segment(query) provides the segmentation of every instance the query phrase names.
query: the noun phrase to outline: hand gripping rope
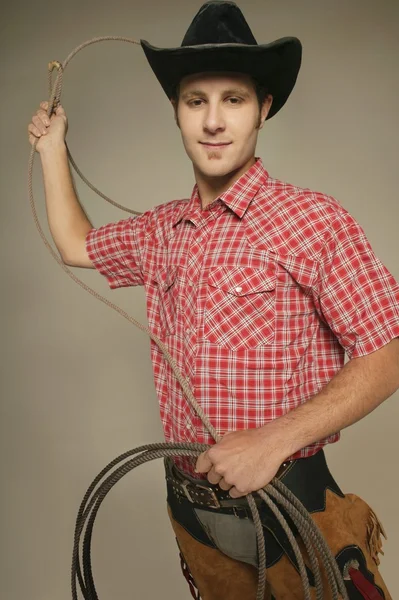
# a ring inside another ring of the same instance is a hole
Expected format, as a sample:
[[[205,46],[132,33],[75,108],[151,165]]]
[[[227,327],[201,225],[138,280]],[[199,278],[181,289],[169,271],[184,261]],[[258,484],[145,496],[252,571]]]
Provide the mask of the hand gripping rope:
[[[85,495],[78,512],[74,537],[71,580],[73,600],[78,600],[77,583],[85,600],[98,600],[92,572],[91,557],[91,541],[95,518],[103,500],[115,484],[130,471],[140,465],[156,458],[183,456],[197,457],[210,447],[206,445],[183,443],[158,443],[139,447],[123,454],[109,463],[94,480]],[[283,483],[275,477],[266,487],[256,492],[268,506],[282,526],[291,544],[297,560],[303,587],[305,600],[311,600],[310,586],[303,557],[297,542],[286,520],[276,504],[279,504],[286,511],[297,528],[306,549],[315,581],[317,600],[325,598],[319,560],[325,570],[332,600],[349,600],[342,575],[334,558],[320,531],[305,508]],[[188,400],[217,443],[221,438],[195,399],[188,384],[179,371],[177,364],[162,341],[147,328],[81,281],[63,262],[46,239],[37,217],[32,188],[32,173],[37,139],[31,149],[28,171],[28,192],[34,220],[42,240],[56,261],[73,280],[96,298],[106,304],[148,335],[160,349],[180,384]],[[116,36],[104,36],[88,40],[73,50],[63,63],[54,60],[48,64],[49,86],[49,103],[47,114],[50,118],[60,101],[64,71],[72,58],[81,50],[91,44],[103,41],[122,41],[140,45],[137,40]],[[256,532],[259,561],[258,587],[256,600],[264,600],[266,581],[266,551],[262,526],[257,507],[252,494],[246,496],[252,514]],[[74,161],[67,146],[68,157],[76,172],[89,187],[108,202],[124,211],[137,215],[141,214],[116,203],[103,194],[88,181],[80,171]],[[58,72],[54,86],[52,86],[52,71],[56,68]],[[80,560],[80,551],[82,551],[82,564]],[[79,543],[83,537],[81,550]]]

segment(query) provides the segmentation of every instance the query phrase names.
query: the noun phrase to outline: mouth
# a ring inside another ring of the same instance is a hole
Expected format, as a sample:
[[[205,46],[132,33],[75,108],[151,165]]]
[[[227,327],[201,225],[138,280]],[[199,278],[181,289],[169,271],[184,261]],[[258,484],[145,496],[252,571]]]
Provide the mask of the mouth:
[[[231,142],[223,143],[212,143],[200,142],[201,145],[208,149],[221,149],[231,145]]]

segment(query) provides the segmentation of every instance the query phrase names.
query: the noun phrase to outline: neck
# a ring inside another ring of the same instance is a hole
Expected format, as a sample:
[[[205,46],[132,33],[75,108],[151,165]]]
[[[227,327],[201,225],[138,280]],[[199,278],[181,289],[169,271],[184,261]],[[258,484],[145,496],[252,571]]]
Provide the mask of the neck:
[[[213,176],[208,176],[201,172],[194,166],[194,172],[202,207],[203,209],[219,197],[253,165],[256,161],[255,157],[250,157],[252,158],[239,168],[223,176],[211,177]]]

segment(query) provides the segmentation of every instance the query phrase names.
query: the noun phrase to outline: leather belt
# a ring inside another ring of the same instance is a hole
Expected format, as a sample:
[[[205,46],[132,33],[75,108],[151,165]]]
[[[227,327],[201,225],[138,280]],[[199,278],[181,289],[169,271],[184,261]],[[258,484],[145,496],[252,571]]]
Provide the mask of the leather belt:
[[[245,497],[237,498],[232,498],[227,491],[223,490],[217,485],[212,484],[206,480],[196,480],[178,469],[172,458],[166,458],[165,461],[166,480],[171,489],[176,496],[185,498],[191,503],[200,506],[213,509],[243,507],[248,507],[248,503]],[[281,477],[289,466],[292,461],[287,461],[281,465],[276,477]],[[254,495],[255,504],[260,505],[263,501],[258,497]]]

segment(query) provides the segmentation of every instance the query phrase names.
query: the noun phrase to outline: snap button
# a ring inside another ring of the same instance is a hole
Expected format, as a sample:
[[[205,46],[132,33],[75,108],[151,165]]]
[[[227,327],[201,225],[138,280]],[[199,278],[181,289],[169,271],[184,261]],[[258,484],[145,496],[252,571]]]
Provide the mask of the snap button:
[[[237,293],[241,293],[243,289],[241,286],[237,286],[235,289],[235,290]]]

